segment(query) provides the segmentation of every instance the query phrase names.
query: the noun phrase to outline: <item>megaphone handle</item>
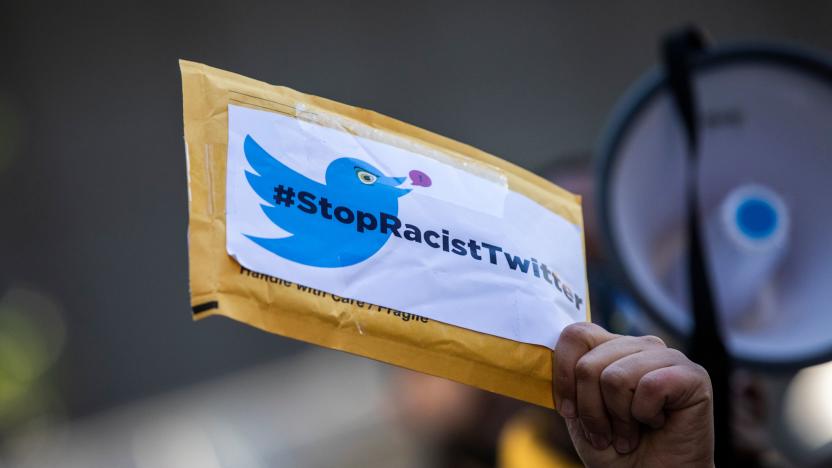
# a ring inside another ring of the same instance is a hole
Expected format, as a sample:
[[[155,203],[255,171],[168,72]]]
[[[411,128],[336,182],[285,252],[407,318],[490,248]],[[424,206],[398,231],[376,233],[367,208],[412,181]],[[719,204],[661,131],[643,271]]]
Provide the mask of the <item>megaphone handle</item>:
[[[676,110],[681,118],[686,137],[688,166],[686,173],[686,207],[688,224],[689,258],[688,264],[691,302],[694,320],[694,328],[688,348],[692,359],[707,370],[711,378],[714,394],[715,458],[717,466],[733,466],[735,460],[731,424],[731,393],[730,389],[731,363],[722,338],[712,286],[709,279],[700,221],[698,197],[699,123],[691,71],[694,58],[705,49],[705,42],[700,31],[693,26],[686,26],[665,36],[662,42],[662,59],[670,91]]]

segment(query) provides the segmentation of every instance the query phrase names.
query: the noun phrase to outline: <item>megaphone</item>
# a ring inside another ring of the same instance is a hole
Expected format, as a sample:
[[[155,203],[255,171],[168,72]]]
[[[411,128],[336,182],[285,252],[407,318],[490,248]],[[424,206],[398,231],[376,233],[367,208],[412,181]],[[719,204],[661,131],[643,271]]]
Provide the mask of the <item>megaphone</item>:
[[[643,77],[619,103],[605,131],[599,155],[599,216],[605,243],[629,290],[640,306],[679,338],[690,337],[694,326],[688,272],[689,253],[686,212],[686,184],[696,184],[703,245],[719,323],[728,354],[740,364],[767,369],[800,367],[832,359],[832,122],[832,64],[814,53],[778,46],[740,45],[716,47],[702,51],[691,66],[691,85],[696,94],[698,133],[698,167],[694,175],[686,161],[686,131],[671,91],[667,74],[659,68]]]

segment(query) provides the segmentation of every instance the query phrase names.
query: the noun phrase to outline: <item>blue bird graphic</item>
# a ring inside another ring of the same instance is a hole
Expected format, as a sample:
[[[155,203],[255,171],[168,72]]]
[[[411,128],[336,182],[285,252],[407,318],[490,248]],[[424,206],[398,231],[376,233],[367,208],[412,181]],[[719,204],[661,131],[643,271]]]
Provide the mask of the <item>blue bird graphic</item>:
[[[398,215],[398,199],[411,191],[397,187],[406,181],[406,177],[389,177],[370,164],[355,158],[340,158],[331,162],[326,169],[324,184],[311,179],[288,167],[266,152],[251,136],[247,135],[244,142],[244,153],[249,164],[255,172],[246,171],[246,177],[251,187],[266,204],[261,204],[261,208],[270,221],[292,235],[280,238],[264,238],[247,235],[245,236],[265,249],[285,259],[305,265],[327,268],[343,267],[360,263],[378,252],[390,237],[390,230],[382,234],[381,229],[367,229],[362,232],[356,229],[356,223],[344,223],[345,211],[341,210],[342,218],[332,215],[340,207],[347,207],[357,219],[359,212],[372,214],[378,221],[379,213]],[[292,201],[278,203],[276,193],[279,186],[293,189]],[[299,200],[301,192],[307,192],[305,200]]]

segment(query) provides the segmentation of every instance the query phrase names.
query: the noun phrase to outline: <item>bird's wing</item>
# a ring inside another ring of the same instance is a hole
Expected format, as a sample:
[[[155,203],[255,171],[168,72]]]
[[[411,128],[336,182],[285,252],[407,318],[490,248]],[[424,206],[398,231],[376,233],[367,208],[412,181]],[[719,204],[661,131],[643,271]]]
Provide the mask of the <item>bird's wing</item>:
[[[260,198],[269,204],[261,205],[264,212],[274,224],[291,233],[296,233],[300,227],[310,222],[310,215],[296,209],[298,193],[302,191],[310,192],[319,198],[326,193],[326,186],[307,177],[288,167],[266,152],[251,136],[247,135],[244,142],[244,151],[248,162],[255,172],[246,171],[246,177],[250,185]],[[289,206],[282,204],[277,204],[275,200],[275,188],[282,184],[287,191],[290,187],[294,192],[293,203]]]
[[[279,238],[263,238],[252,236],[245,236],[267,250],[279,256],[288,260],[310,266],[330,268],[344,266],[355,263],[355,261],[350,262],[351,259],[342,259],[339,249],[338,244],[329,238],[311,235],[294,235],[289,237]]]

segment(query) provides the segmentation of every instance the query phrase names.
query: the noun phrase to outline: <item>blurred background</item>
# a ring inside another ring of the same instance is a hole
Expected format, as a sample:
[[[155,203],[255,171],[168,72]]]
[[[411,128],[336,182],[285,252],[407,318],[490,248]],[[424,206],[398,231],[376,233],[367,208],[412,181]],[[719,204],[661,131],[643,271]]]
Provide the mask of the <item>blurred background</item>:
[[[501,459],[499,445],[519,415],[543,421],[538,409],[469,388],[274,336],[221,318],[192,323],[187,286],[187,200],[178,58],[184,58],[380,112],[475,146],[541,174],[587,197],[588,236],[595,237],[593,154],[612,107],[633,82],[657,61],[657,39],[670,28],[692,21],[706,29],[715,41],[760,40],[792,43],[832,52],[832,3],[769,1],[544,2],[206,1],[197,2],[4,2],[0,9],[0,431],[0,466],[155,467],[493,466]],[[752,404],[745,417],[749,443],[762,448],[761,464],[786,467],[820,462],[832,438],[832,410],[795,409],[790,425],[785,402],[794,382],[806,382],[812,392],[832,395],[831,373],[822,365],[770,375],[748,370],[738,377],[741,397]],[[592,276],[603,276],[606,257],[591,238]],[[560,445],[564,435],[556,423],[540,422],[550,444]],[[600,315],[603,299],[592,304]]]

